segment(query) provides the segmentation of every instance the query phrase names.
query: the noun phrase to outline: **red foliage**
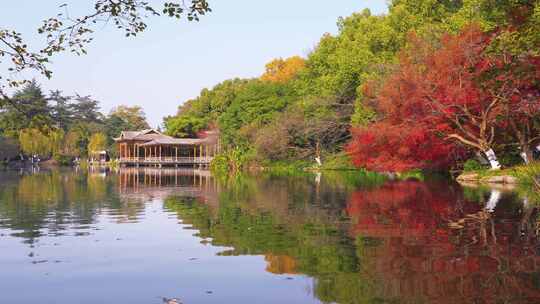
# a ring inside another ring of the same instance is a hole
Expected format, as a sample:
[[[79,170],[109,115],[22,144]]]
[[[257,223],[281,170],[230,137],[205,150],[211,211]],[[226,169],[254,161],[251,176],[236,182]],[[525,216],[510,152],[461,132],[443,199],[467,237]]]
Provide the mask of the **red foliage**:
[[[486,72],[486,76],[482,80],[481,86],[486,90],[496,91],[498,96],[502,101],[504,112],[504,118],[500,123],[500,128],[509,131],[511,136],[513,136],[523,152],[527,153],[530,158],[532,154],[532,148],[540,143],[536,136],[540,131],[538,124],[540,109],[540,57],[528,56],[522,56],[516,57],[506,56],[492,61],[496,62],[491,69]]]
[[[408,126],[393,124],[382,121],[365,128],[357,129],[352,130],[354,139],[348,146],[348,152],[352,155],[353,163],[359,167],[364,167],[370,170],[383,172],[384,171],[401,172],[416,168],[429,168],[433,169],[447,167],[452,161],[455,155],[455,146],[449,142],[442,139],[420,125],[414,126]]]
[[[447,166],[460,151],[459,146],[465,146],[484,153],[493,148],[504,114],[513,119],[530,119],[540,108],[538,85],[538,58],[529,58],[525,61],[501,55],[495,56],[485,51],[491,38],[475,27],[470,27],[458,35],[446,35],[441,40],[441,45],[437,50],[431,45],[413,36],[410,42],[411,46],[401,54],[399,68],[387,77],[379,89],[366,88],[366,94],[376,101],[376,110],[380,118],[379,122],[366,128],[353,130],[353,138],[348,148],[355,165],[378,171],[401,171],[413,168],[419,168]],[[507,115],[510,108],[514,115]]]

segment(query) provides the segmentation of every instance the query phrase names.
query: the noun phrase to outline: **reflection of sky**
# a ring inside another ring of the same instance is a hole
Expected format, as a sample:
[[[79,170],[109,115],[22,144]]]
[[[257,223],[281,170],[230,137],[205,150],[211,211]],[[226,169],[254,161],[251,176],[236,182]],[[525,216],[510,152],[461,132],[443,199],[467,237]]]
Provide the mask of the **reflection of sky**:
[[[215,255],[226,248],[200,244],[200,238],[192,236],[197,232],[177,223],[176,214],[163,212],[161,201],[154,201],[147,204],[144,212],[136,223],[118,224],[116,220],[100,215],[92,228],[90,236],[74,237],[74,230],[68,230],[64,237],[41,237],[32,249],[19,238],[8,237],[9,231],[0,230],[4,236],[0,238],[0,283],[0,303],[114,303],[143,303],[160,303],[160,297],[177,297],[185,303],[317,303],[309,291],[312,284],[312,280],[301,276],[293,276],[295,280],[286,280],[291,275],[283,276],[274,275],[265,271],[266,263],[263,256],[224,257]],[[48,261],[34,265],[31,261]],[[29,257],[30,252],[34,253],[35,257]]]
[[[45,84],[45,89],[61,89],[67,94],[78,92],[83,95],[90,94],[100,100],[105,111],[118,104],[143,105],[152,125],[160,123],[163,116],[173,114],[182,101],[196,96],[202,88],[212,86],[225,79],[236,77],[255,77],[262,73],[265,63],[276,57],[287,57],[293,55],[303,55],[317,43],[324,32],[337,32],[336,21],[339,16],[346,16],[367,7],[378,13],[386,10],[385,0],[368,0],[364,1],[350,0],[329,1],[297,0],[251,1],[245,0],[211,0],[213,12],[199,23],[185,25],[166,19],[151,21],[149,31],[137,39],[123,39],[122,34],[112,30],[112,25],[96,34],[96,40],[87,56],[79,57],[67,55],[54,58],[54,78]],[[67,0],[49,0],[45,1],[27,0],[8,1],[4,0],[0,12],[0,27],[12,26],[23,33],[32,42],[36,41],[35,32],[41,20],[55,15],[59,12],[58,4],[69,3],[73,15],[87,13],[93,1]],[[0,75],[5,76],[5,69],[0,64]],[[149,1],[154,4],[163,1]]]

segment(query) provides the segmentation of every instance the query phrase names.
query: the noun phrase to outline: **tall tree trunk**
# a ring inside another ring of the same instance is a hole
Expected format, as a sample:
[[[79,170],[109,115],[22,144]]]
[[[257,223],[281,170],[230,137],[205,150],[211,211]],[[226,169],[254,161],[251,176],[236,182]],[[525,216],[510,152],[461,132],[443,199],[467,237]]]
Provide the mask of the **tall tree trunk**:
[[[520,155],[526,164],[528,164],[534,160],[533,152],[531,148],[530,148],[528,144],[521,144],[521,151]]]
[[[321,154],[320,147],[320,143],[318,140],[316,144],[315,160],[317,163],[317,164],[319,167],[322,166]]]
[[[490,149],[483,151],[483,152],[486,156],[490,164],[492,170],[497,170],[501,169],[501,166],[494,151],[490,147]]]
[[[530,138],[530,130],[528,122],[522,125],[523,126],[518,126],[516,122],[512,119],[510,119],[510,125],[516,137],[520,147],[521,151],[520,156],[524,160],[525,164],[529,164],[533,159],[533,154],[530,143],[529,144]]]

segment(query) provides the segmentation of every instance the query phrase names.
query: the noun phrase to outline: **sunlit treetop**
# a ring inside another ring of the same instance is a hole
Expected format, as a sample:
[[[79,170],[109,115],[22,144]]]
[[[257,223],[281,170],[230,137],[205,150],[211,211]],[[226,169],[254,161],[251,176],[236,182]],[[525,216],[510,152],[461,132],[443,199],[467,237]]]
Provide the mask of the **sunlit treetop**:
[[[305,60],[298,56],[294,56],[286,59],[279,58],[273,60],[267,64],[265,72],[261,77],[262,80],[267,81],[281,83],[285,83],[289,81],[295,77],[301,69],[302,70],[305,66]]]

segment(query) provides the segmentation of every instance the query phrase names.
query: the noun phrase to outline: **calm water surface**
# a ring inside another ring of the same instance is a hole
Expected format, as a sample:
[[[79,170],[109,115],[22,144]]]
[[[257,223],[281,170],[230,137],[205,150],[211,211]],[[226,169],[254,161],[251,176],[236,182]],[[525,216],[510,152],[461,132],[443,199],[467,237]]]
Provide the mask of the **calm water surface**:
[[[43,304],[84,303],[164,303],[165,299],[175,298],[184,304],[197,303],[540,303],[540,262],[539,215],[536,203],[527,190],[464,188],[444,179],[412,180],[388,180],[378,176],[356,173],[334,173],[283,177],[269,175],[217,178],[204,171],[144,169],[133,168],[117,171],[0,171],[0,303],[38,303]]]

